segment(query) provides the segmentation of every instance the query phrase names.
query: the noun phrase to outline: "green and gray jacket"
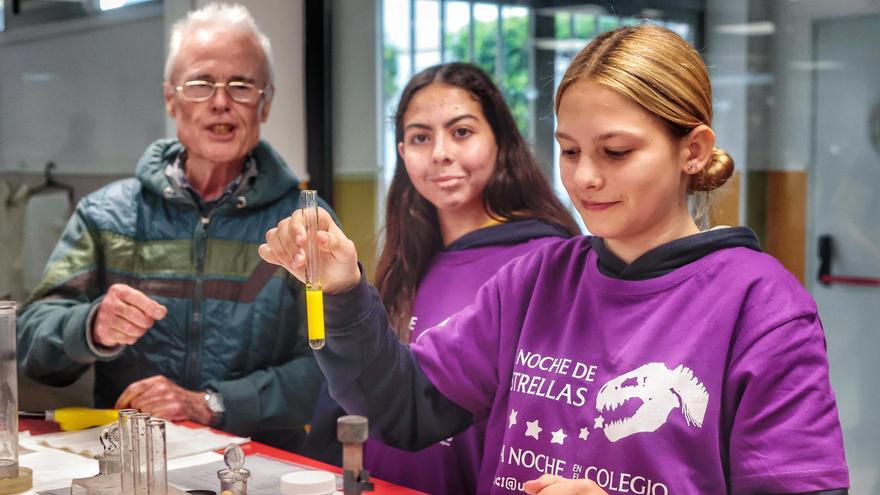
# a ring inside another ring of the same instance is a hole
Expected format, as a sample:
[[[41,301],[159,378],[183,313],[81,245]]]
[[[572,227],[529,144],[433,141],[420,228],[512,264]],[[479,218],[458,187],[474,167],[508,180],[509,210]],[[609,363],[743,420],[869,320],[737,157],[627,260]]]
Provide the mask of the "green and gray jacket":
[[[188,390],[216,389],[223,396],[226,409],[221,429],[242,435],[301,427],[310,419],[322,378],[304,334],[304,297],[302,284],[276,267],[261,260],[257,250],[267,231],[299,206],[298,182],[278,154],[263,141],[251,153],[259,172],[204,218],[190,194],[172,186],[163,170],[183,149],[177,140],[160,140],[150,145],[138,164],[135,177],[115,182],[85,197],[77,207],[49,261],[40,284],[18,318],[17,346],[20,365],[28,376],[56,387],[74,382],[94,362],[96,375],[94,392],[96,407],[111,407],[128,384],[160,373]],[[168,307],[168,313],[135,344],[104,352],[87,341],[88,318],[108,288],[115,283],[126,283]]]

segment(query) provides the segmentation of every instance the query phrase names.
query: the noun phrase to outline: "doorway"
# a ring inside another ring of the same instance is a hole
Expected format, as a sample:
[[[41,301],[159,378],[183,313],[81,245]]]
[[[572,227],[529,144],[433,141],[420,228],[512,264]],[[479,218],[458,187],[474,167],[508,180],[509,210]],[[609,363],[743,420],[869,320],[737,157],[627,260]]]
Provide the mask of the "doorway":
[[[880,349],[880,286],[839,283],[825,284],[818,281],[820,236],[829,236],[831,243],[831,274],[856,278],[866,282],[880,277],[880,193],[880,64],[868,62],[878,60],[876,50],[880,43],[880,15],[817,21],[814,26],[815,84],[812,169],[810,175],[808,250],[808,286],[817,302],[824,326],[829,355],[832,383],[837,396],[852,484],[851,493],[880,495],[880,393],[877,360]]]

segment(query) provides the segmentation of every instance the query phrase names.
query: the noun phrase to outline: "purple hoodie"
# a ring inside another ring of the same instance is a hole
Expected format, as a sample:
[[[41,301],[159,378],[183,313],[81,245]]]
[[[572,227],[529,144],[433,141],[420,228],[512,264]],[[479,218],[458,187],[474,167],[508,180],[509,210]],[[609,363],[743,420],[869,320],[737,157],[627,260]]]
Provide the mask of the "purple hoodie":
[[[590,478],[611,494],[715,494],[794,493],[849,486],[835,399],[830,387],[823,331],[814,302],[794,278],[772,257],[744,248],[722,249],[660,277],[639,281],[613,279],[601,274],[588,238],[580,238],[545,248],[509,264],[478,293],[475,303],[456,315],[442,328],[429,329],[411,348],[422,370],[443,395],[477,415],[489,415],[478,493],[522,493],[522,484],[547,472],[570,478]]]

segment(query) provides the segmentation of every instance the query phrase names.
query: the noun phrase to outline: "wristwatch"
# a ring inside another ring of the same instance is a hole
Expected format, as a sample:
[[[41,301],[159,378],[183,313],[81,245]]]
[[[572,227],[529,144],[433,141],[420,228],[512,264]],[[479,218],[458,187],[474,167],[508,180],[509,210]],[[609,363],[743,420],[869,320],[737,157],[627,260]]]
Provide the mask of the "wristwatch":
[[[215,390],[210,389],[206,389],[204,398],[206,403],[206,405],[212,414],[211,423],[209,426],[217,426],[222,423],[223,418],[225,411],[225,407],[223,398],[221,394]]]

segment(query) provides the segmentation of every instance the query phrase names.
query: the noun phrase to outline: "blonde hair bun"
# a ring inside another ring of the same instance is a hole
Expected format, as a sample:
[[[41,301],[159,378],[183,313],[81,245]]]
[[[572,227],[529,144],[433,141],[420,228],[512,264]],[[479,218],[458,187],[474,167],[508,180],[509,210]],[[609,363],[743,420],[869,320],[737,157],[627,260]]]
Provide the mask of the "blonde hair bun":
[[[701,191],[712,191],[722,186],[727,181],[734,171],[734,161],[732,157],[723,150],[716,147],[713,150],[710,162],[698,173],[691,177],[689,185],[690,192]]]

